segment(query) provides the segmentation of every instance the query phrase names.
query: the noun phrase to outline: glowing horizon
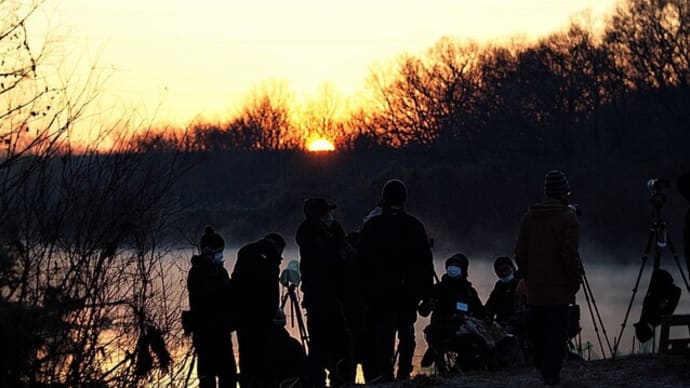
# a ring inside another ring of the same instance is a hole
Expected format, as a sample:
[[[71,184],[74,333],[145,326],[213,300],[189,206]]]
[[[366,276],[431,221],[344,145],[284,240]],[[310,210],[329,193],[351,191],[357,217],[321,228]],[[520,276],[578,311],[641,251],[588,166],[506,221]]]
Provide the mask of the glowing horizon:
[[[335,151],[335,147],[333,143],[329,140],[322,138],[318,138],[308,142],[307,147],[306,147],[308,151],[313,152],[326,152]]]
[[[274,80],[284,81],[299,99],[308,99],[325,83],[332,85],[336,92],[351,98],[364,89],[364,82],[372,66],[389,63],[404,53],[421,54],[444,36],[488,42],[495,41],[504,42],[515,36],[534,39],[565,28],[574,15],[589,11],[595,21],[612,10],[615,0],[579,0],[563,1],[541,0],[488,0],[480,3],[463,0],[432,0],[328,2],[317,0],[234,2],[224,3],[205,0],[194,2],[152,0],[146,1],[95,2],[86,0],[63,0],[52,5],[54,25],[67,31],[59,36],[61,50],[97,62],[99,69],[112,69],[112,74],[104,87],[98,104],[105,114],[115,116],[130,109],[143,121],[151,120],[159,125],[183,126],[199,118],[208,121],[225,120],[243,104],[248,94],[263,82]]]

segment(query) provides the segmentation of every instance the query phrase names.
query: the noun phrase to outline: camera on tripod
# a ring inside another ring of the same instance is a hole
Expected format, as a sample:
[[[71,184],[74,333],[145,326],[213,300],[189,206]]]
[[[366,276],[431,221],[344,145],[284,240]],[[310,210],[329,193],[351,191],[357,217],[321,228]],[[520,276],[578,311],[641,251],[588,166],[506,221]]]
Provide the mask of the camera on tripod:
[[[659,209],[664,205],[666,201],[666,197],[663,191],[670,189],[671,186],[669,181],[665,179],[652,178],[647,181],[647,187],[651,194],[649,201],[653,206],[654,208]]]
[[[670,182],[665,179],[652,178],[647,181],[647,188],[650,193],[649,201],[652,206],[652,222],[650,226],[648,238],[642,260],[642,264],[638,273],[630,302],[629,302],[621,328],[612,352],[615,356],[623,334],[645,265],[650,255],[653,255],[653,269],[648,290],[643,303],[640,321],[634,325],[636,337],[643,342],[654,338],[654,327],[659,325],[661,315],[670,316],[674,311],[680,296],[680,289],[674,285],[672,276],[660,267],[661,261],[662,249],[669,249],[685,285],[686,289],[690,292],[690,284],[685,276],[677,254],[669,237],[670,224],[661,216],[661,209],[666,200],[665,192],[671,188]],[[660,351],[666,351],[669,349],[660,349]]]
[[[290,310],[291,326],[294,328],[296,319],[302,345],[306,352],[308,346],[309,338],[306,326],[302,315],[299,298],[297,296],[296,289],[301,282],[301,275],[298,260],[291,260],[288,264],[286,269],[281,272],[279,279],[280,284],[284,286],[286,291],[282,298],[280,306],[280,311],[285,311],[286,304],[290,302]]]

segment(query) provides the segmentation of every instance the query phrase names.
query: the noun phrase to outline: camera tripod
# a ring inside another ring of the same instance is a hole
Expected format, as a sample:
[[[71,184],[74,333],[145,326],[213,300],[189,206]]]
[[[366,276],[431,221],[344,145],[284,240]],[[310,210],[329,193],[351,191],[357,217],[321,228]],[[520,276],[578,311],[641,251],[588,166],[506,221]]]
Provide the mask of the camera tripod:
[[[663,248],[668,248],[677,266],[686,288],[690,294],[690,286],[681,265],[678,254],[674,251],[674,246],[669,236],[669,224],[661,217],[661,209],[665,202],[665,196],[660,189],[656,189],[650,182],[649,186],[652,193],[649,201],[652,206],[652,224],[650,228],[645,250],[643,255],[641,264],[632,293],[621,328],[620,332],[615,341],[612,358],[616,356],[629,316],[630,311],[634,301],[643,272],[651,252],[652,246],[654,244],[652,277],[659,268]],[[653,279],[650,279],[651,286]]]
[[[601,339],[602,334],[606,342],[609,353],[613,356],[614,351],[612,349],[607,332],[596,302],[595,297],[585,272],[584,265],[580,260],[581,281],[583,292],[597,340],[602,353],[602,358],[606,358],[606,353]],[[602,333],[601,335],[599,331],[599,327],[601,327]],[[580,344],[580,350],[582,350],[582,346]]]
[[[303,317],[299,301],[296,292],[296,288],[299,283],[299,275],[295,272],[291,273],[292,269],[286,269],[281,277],[281,282],[286,288],[286,293],[282,296],[281,305],[280,304],[281,310],[285,311],[285,307],[288,302],[290,302],[290,315],[291,327],[295,327],[295,320],[296,320],[301,342],[304,349],[306,352],[308,349],[309,341],[309,337]],[[288,280],[288,276],[292,276],[293,277]],[[294,276],[298,276],[295,279]]]

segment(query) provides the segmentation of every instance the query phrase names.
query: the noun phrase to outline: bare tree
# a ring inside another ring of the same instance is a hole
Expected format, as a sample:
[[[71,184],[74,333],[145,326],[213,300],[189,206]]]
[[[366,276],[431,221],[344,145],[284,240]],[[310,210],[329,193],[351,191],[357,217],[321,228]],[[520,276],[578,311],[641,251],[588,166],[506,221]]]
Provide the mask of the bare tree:
[[[462,44],[446,38],[439,41],[424,57],[406,56],[401,57],[392,73],[387,70],[371,73],[370,84],[378,97],[376,109],[380,114],[378,122],[392,138],[391,143],[395,145],[404,145],[411,144],[428,145],[438,141],[449,141],[467,137],[473,129],[470,118],[474,111],[473,106],[477,91],[480,85],[477,70],[478,46],[474,44]]]
[[[306,101],[299,117],[297,127],[302,139],[302,145],[311,138],[325,138],[337,144],[341,142],[346,135],[346,124],[345,119],[347,106],[344,98],[338,94],[331,84],[323,83],[313,98]]]
[[[81,82],[57,74],[44,63],[46,56],[45,46],[33,47],[27,30],[28,20],[37,12],[43,1],[6,1],[0,2],[0,137],[3,147],[0,165],[0,386],[18,386],[40,384],[62,384],[70,386],[133,386],[155,379],[173,379],[172,370],[166,375],[151,371],[169,368],[177,347],[168,346],[179,332],[178,318],[183,289],[170,246],[169,227],[177,211],[170,189],[180,173],[180,153],[170,153],[164,158],[138,153],[125,131],[106,152],[102,141],[120,128],[104,128],[90,145],[71,142],[71,132],[95,96],[100,80],[94,73]]]
[[[628,0],[619,6],[610,23],[605,36],[606,43],[613,54],[630,91],[636,93],[640,98],[647,96],[646,106],[662,108],[651,114],[656,118],[659,129],[651,138],[660,147],[660,151],[677,145],[676,137],[687,135],[690,124],[690,114],[687,108],[687,91],[690,84],[690,4],[684,0]],[[626,122],[633,127],[640,123]],[[638,107],[630,107],[629,109],[641,109]]]
[[[292,145],[294,134],[290,117],[289,100],[291,96],[284,84],[274,82],[265,84],[253,92],[234,120],[227,126],[226,131],[231,133],[233,137],[239,137],[242,142],[242,148],[257,150],[276,150],[288,148]]]
[[[690,79],[690,4],[683,0],[628,0],[620,5],[611,21],[606,38],[611,47],[618,53],[617,58],[625,69],[631,86],[642,89],[652,87],[679,86],[687,86]]]

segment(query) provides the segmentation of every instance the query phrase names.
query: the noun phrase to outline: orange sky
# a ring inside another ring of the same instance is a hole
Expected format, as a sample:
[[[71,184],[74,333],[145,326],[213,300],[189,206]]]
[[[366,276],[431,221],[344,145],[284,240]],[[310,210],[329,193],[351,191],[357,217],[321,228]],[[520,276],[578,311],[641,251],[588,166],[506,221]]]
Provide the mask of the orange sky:
[[[48,4],[42,16],[60,31],[55,36],[63,53],[82,65],[96,63],[110,77],[102,89],[98,107],[111,116],[135,109],[139,119],[183,125],[198,117],[212,120],[227,118],[249,92],[264,80],[284,80],[298,99],[312,94],[326,81],[342,95],[351,96],[364,88],[364,80],[373,64],[389,62],[403,52],[418,53],[432,46],[442,35],[483,41],[508,38],[517,35],[534,38],[565,27],[573,15],[589,10],[595,19],[612,10],[614,0],[362,0],[258,0],[254,1],[168,0],[61,0]]]

